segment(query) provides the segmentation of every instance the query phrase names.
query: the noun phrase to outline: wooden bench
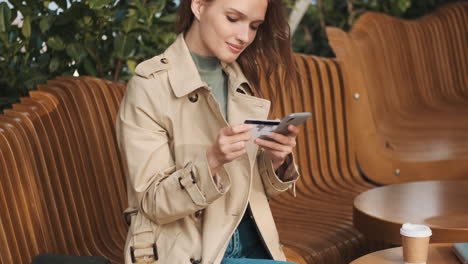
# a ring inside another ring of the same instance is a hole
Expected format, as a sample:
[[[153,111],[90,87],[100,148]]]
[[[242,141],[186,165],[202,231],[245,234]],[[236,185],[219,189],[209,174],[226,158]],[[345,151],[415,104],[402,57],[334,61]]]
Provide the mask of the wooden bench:
[[[92,78],[62,78],[49,82],[27,97],[0,116],[0,169],[1,187],[0,206],[2,213],[0,217],[0,263],[30,263],[33,256],[43,252],[77,255],[101,255],[107,257],[114,263],[122,263],[122,254],[127,228],[121,215],[127,203],[125,195],[124,170],[115,142],[114,127],[113,121],[124,86]]]
[[[98,255],[107,257],[114,263],[123,263],[123,249],[127,228],[123,220],[122,213],[127,204],[125,181],[125,168],[118,152],[114,131],[115,116],[125,89],[124,85],[88,77],[63,77],[48,82],[15,105],[0,116],[0,208],[0,263],[30,263],[33,256],[44,252],[77,255]],[[299,263],[346,263],[369,252],[386,247],[382,243],[366,240],[352,225],[352,202],[354,197],[361,192],[373,187],[362,178],[356,165],[354,152],[351,148],[344,87],[341,69],[335,60],[297,54],[295,56],[299,71],[297,78],[299,85],[291,90],[284,87],[282,95],[275,100],[276,110],[273,116],[281,117],[290,112],[311,111],[314,117],[302,129],[296,153],[303,178],[297,186],[297,199],[289,192],[272,200],[271,204],[284,248],[289,260]],[[271,98],[272,92],[267,90],[266,96]]]
[[[287,247],[299,253],[303,260],[291,259],[298,263],[348,263],[354,259],[369,252],[386,247],[382,243],[366,240],[352,225],[352,205],[354,197],[361,192],[375,186],[366,182],[361,176],[355,162],[354,151],[350,148],[348,124],[345,112],[346,107],[344,86],[340,67],[335,60],[303,55],[297,55],[296,60],[299,72],[298,79],[299,85],[293,90],[289,87],[283,87],[282,97],[274,115],[279,117],[291,112],[309,111],[313,113],[312,121],[308,122],[302,129],[296,153],[301,172],[303,177],[297,186],[297,198],[292,197],[292,193],[284,194],[274,199],[271,204],[272,208],[279,230],[282,243]]]
[[[374,181],[385,184],[421,180],[468,179],[468,55],[467,51],[468,37],[468,2],[457,2],[446,6],[427,16],[413,21],[398,19],[383,14],[367,13],[360,17],[350,32],[346,33],[336,28],[328,28],[327,33],[331,44],[343,69],[344,82],[346,86],[346,104],[353,144],[359,164],[364,174]]]

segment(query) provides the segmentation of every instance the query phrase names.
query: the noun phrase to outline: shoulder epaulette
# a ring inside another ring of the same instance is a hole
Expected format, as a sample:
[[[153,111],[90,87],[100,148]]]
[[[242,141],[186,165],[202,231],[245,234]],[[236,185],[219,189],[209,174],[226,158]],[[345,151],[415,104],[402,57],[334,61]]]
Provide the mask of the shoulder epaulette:
[[[159,55],[145,61],[144,61],[137,65],[135,72],[138,75],[142,77],[149,78],[152,74],[169,69],[170,65],[169,60],[162,55]]]

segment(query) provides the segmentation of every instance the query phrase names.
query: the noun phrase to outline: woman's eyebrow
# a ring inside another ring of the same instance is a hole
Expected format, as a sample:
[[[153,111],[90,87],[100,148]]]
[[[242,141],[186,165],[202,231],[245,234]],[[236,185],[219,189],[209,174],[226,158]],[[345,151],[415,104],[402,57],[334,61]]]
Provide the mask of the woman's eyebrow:
[[[236,9],[232,8],[228,8],[227,11],[230,12],[236,13],[239,17],[245,19],[243,18],[247,18],[247,16],[243,13]],[[263,19],[259,19],[251,22],[253,22],[254,23],[259,22],[261,23],[265,21]]]

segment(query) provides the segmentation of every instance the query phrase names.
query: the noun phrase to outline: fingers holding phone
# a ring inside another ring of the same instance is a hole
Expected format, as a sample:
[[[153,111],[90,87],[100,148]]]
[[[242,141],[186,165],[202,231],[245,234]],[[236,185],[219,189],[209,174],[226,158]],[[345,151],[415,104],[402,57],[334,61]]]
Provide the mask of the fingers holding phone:
[[[264,148],[269,154],[273,164],[275,170],[279,168],[284,162],[289,154],[292,153],[293,149],[296,145],[296,138],[299,132],[299,128],[293,125],[289,125],[287,128],[288,133],[285,135],[273,132],[275,133],[264,136],[268,139],[259,138],[255,139],[255,143]]]
[[[274,120],[254,120],[250,119],[245,121],[245,123],[255,125],[255,128],[251,130],[254,137],[257,137],[254,142],[265,149],[272,159],[274,169],[278,169],[283,164],[289,154],[292,153],[293,149],[296,145],[296,138],[299,133],[298,127],[313,115],[309,112],[301,112],[299,113],[291,113],[280,121]]]
[[[225,127],[220,130],[217,137],[215,142],[207,151],[207,157],[210,168],[212,175],[215,175],[218,169],[223,165],[236,159],[246,153],[246,143],[250,140],[251,136],[248,132],[254,127],[249,124],[240,124],[242,125],[231,126]]]

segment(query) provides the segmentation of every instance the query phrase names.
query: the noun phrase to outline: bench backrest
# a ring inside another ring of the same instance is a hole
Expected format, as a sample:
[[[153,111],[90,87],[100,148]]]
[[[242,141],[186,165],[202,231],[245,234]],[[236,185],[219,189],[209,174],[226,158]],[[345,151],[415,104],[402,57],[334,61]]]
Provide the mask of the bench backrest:
[[[14,105],[12,110],[5,110],[5,114],[0,116],[0,164],[1,192],[0,206],[2,212],[0,226],[0,263],[30,263],[33,256],[43,252],[84,255],[105,255],[115,263],[121,262],[126,229],[122,216],[122,211],[126,206],[123,166],[119,158],[114,132],[114,119],[123,91],[123,86],[92,78],[59,78],[39,87],[39,91],[31,92],[30,97],[22,98],[20,104]]]
[[[360,17],[348,34],[336,28],[327,28],[330,42],[344,71],[348,112],[356,154],[363,172],[374,181],[382,183],[391,183],[420,180],[468,178],[468,118],[468,54],[466,49],[468,41],[468,2],[457,2],[441,8],[434,13],[414,21],[398,19],[383,14],[367,13]]]

